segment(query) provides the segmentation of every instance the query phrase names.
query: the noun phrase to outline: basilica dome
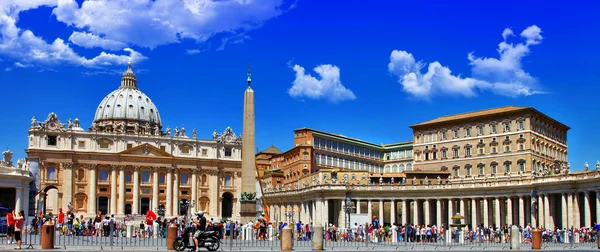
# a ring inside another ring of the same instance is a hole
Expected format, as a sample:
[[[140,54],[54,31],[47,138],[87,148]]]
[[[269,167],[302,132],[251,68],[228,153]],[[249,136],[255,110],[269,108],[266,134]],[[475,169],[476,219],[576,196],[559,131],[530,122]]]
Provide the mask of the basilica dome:
[[[107,132],[153,134],[158,135],[162,127],[160,116],[157,108],[150,98],[138,89],[136,77],[131,68],[131,63],[123,74],[120,87],[106,96],[101,102],[97,109],[92,127],[92,130]]]

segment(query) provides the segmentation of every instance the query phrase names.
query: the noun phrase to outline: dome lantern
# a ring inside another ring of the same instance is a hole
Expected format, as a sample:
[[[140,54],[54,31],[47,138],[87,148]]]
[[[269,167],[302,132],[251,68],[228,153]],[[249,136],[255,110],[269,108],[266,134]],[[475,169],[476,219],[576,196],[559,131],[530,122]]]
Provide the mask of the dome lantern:
[[[119,88],[132,88],[137,89],[137,82],[135,73],[133,73],[131,66],[131,61],[129,61],[128,64],[128,68],[123,74],[123,76],[121,80],[121,87]]]

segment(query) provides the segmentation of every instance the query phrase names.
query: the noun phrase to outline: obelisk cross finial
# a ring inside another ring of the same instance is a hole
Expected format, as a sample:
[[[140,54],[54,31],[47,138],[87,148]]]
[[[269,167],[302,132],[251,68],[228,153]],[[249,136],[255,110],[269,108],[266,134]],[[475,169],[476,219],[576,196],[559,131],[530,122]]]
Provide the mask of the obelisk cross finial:
[[[251,83],[251,70],[252,66],[250,65],[248,65],[247,68],[248,69],[247,76],[247,81],[249,87]]]

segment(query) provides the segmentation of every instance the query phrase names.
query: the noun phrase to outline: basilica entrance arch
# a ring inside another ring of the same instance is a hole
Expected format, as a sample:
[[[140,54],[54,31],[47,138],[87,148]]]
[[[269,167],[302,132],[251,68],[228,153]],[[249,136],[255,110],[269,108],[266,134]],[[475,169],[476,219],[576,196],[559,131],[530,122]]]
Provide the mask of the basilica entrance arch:
[[[222,194],[221,217],[223,219],[228,219],[232,217],[233,209],[233,196],[230,192],[226,192]]]
[[[58,213],[59,207],[59,192],[57,187],[53,185],[49,186],[48,186],[42,191],[44,192],[43,205],[43,210],[42,210],[44,215],[50,212],[54,213]]]

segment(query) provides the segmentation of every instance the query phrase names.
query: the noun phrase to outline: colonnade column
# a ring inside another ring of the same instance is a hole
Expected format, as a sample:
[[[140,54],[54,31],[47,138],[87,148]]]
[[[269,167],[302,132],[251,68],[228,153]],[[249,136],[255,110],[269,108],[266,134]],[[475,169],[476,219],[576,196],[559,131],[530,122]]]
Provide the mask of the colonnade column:
[[[436,200],[436,225],[438,228],[443,224],[442,221],[442,216],[441,201],[438,197]]]
[[[494,198],[494,205],[495,211],[494,215],[495,217],[494,224],[496,227],[500,227],[501,223],[500,205],[500,198],[496,197],[498,198]]]
[[[454,214],[453,203],[453,199],[448,199],[448,205],[447,209],[448,213],[448,224],[452,224],[452,217]],[[448,225],[447,229],[450,231],[450,227]]]
[[[466,211],[465,207],[466,199],[462,198],[460,200],[460,215],[465,216],[466,212],[465,209]],[[462,219],[462,224],[466,224],[466,220],[464,219]]]
[[[393,199],[391,200],[390,215],[390,226],[395,223],[396,219],[396,218],[395,214],[396,215],[395,211],[396,209],[395,204],[395,200]]]
[[[97,175],[96,168],[96,164],[92,164],[88,166],[90,177],[89,184],[89,188],[88,209],[88,213],[93,214],[95,215],[97,210],[96,205],[96,198],[97,200],[96,194],[97,190],[96,188],[97,184],[97,180],[96,175]]]
[[[525,223],[525,208],[524,199],[522,195],[520,195],[519,198],[519,225],[524,228],[526,224]],[[565,212],[567,211],[563,211],[563,213]]]
[[[173,182],[172,175],[173,171],[172,167],[168,167],[167,170],[166,178],[167,182],[166,198],[165,215],[168,216],[173,216],[173,202],[172,198],[173,194]]]
[[[506,224],[510,225],[514,225],[513,220],[513,214],[512,203],[512,199],[509,195],[509,197],[507,197],[506,210],[507,208],[506,219]]]
[[[192,201],[196,203],[195,204],[191,209],[191,212],[194,213],[196,212],[196,205],[199,204],[197,194],[197,188],[198,190],[197,183],[197,170],[193,170],[192,173],[192,189],[191,196],[192,198],[190,204]],[[232,216],[234,217],[239,215],[239,208],[238,206],[237,211],[232,212]],[[237,177],[236,176],[236,180],[241,180],[241,178]],[[237,205],[235,202],[234,205]],[[239,202],[239,200],[236,201]]]
[[[367,201],[367,212],[369,220],[371,220],[373,215],[372,212],[372,203],[370,199],[368,200]]]
[[[584,192],[584,216],[584,226],[590,228],[591,226],[591,217],[590,200],[590,196],[591,192]]]
[[[485,227],[489,227],[489,217],[490,219],[489,210],[488,200],[487,198],[483,198],[483,224]]]
[[[561,204],[562,222],[562,228],[568,228],[568,218],[567,201],[567,197],[568,197],[566,193],[562,193],[561,196]]]
[[[534,211],[534,207],[533,203],[535,199],[533,196],[531,197],[530,198],[530,202],[529,200],[528,208],[530,216],[530,221],[533,228],[534,226],[534,228],[538,226],[539,220],[537,220],[536,216],[536,212]]]
[[[16,199],[14,211],[18,214],[22,209],[23,211],[22,205],[23,201],[25,201],[29,199],[30,198],[24,198],[23,196],[23,192],[22,188],[18,187],[15,188],[16,193],[15,197]],[[28,216],[22,216],[26,218]]]
[[[140,195],[139,188],[139,173],[140,167],[138,166],[134,166],[133,181],[133,188],[132,192],[133,198],[132,210],[132,214],[139,214],[139,193]]]
[[[125,166],[120,165],[122,166],[119,166],[119,196],[118,211],[118,215],[124,215],[125,213]]]
[[[357,199],[356,202],[356,212],[357,214],[361,214],[360,199]]]
[[[407,208],[407,201],[408,200],[404,199],[402,201],[402,225],[408,224],[407,221],[408,221],[407,218],[408,212],[409,212]]]
[[[477,225],[477,199],[473,198],[471,200],[471,229],[474,230]]]
[[[179,176],[178,169],[173,168],[173,195],[172,193],[173,198],[173,207],[172,212],[175,216],[179,215],[179,184],[180,184],[179,180]],[[212,214],[215,215],[220,215],[216,212]],[[218,202],[214,203],[219,204],[217,199],[214,199]]]
[[[382,226],[384,223],[384,204],[383,200],[380,200],[379,203],[379,211],[378,218]]]
[[[117,212],[117,171],[118,167],[115,165],[111,165],[111,189],[110,210],[110,214],[116,214]]]
[[[600,191],[596,191],[595,194],[596,192],[596,223],[600,223]]]
[[[323,214],[325,224],[329,223],[329,206],[328,202],[330,202],[326,199],[324,199],[323,202]],[[324,225],[326,226],[328,225]]]
[[[428,225],[431,224],[430,215],[430,204],[429,199],[425,199],[423,202],[424,218],[424,225]]]
[[[415,225],[417,225],[419,224],[419,220],[418,201],[416,198],[413,202],[413,221]]]
[[[579,228],[581,227],[580,220],[580,213],[579,200],[579,196],[577,191],[574,195],[573,203],[574,205],[574,209],[573,224],[575,228]]]
[[[545,227],[545,215],[544,198],[543,194],[540,194],[538,198],[538,225],[541,227]]]
[[[574,227],[575,229],[574,222],[573,203],[573,193],[567,193],[567,219],[568,217],[567,226],[568,224],[567,228]]]
[[[158,209],[159,197],[159,176],[158,167],[153,167],[153,188],[152,205],[152,209],[150,210],[156,211],[157,207]]]
[[[551,226],[551,218],[549,196],[548,194],[544,194],[544,220],[545,220],[544,224],[546,228],[550,228],[550,229],[554,228],[552,224]]]

